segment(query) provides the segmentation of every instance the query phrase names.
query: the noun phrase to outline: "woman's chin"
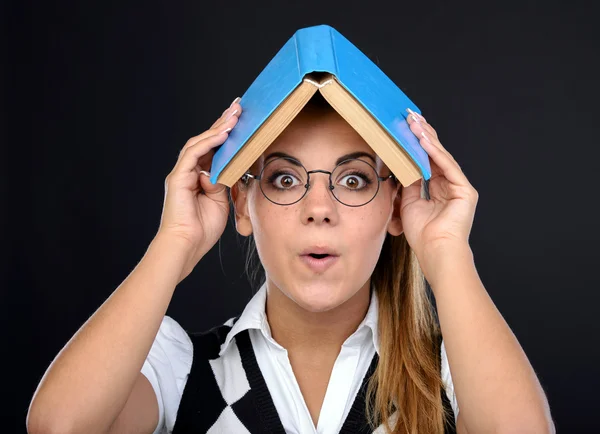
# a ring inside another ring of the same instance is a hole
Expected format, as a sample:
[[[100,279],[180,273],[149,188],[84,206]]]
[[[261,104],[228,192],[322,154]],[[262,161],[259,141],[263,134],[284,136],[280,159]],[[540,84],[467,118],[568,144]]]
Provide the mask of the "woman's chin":
[[[337,307],[346,301],[344,294],[340,294],[336,289],[326,285],[318,285],[307,288],[300,288],[289,295],[295,303],[307,311],[316,313],[328,311]]]

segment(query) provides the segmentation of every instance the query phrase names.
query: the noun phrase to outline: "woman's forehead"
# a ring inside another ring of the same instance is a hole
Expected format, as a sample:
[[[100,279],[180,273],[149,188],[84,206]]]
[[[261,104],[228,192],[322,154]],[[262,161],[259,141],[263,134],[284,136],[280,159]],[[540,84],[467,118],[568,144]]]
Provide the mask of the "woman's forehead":
[[[332,166],[342,158],[351,154],[361,154],[354,157],[364,159],[379,168],[384,164],[374,151],[364,140],[345,120],[335,113],[330,113],[324,116],[317,117],[313,116],[300,116],[293,121],[262,154],[257,163],[261,165],[272,155],[284,156],[282,154],[293,157],[306,166],[330,165]]]

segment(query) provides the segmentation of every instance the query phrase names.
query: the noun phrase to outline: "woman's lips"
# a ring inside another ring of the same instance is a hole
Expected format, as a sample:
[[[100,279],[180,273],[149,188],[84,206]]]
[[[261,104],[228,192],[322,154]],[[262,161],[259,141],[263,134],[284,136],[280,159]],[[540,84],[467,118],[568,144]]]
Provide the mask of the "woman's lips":
[[[316,273],[322,273],[338,262],[340,256],[329,255],[323,258],[319,259],[313,257],[309,255],[301,255],[300,258],[305,265],[310,269]]]

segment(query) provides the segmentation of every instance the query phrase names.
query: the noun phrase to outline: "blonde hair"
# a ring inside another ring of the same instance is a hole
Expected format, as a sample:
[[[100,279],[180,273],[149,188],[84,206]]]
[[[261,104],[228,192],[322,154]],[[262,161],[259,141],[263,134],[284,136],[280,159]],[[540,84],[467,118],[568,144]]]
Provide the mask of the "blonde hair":
[[[445,426],[454,417],[442,402],[443,385],[441,376],[440,355],[441,334],[432,300],[432,296],[426,285],[425,279],[416,257],[403,234],[396,236],[387,234],[377,263],[371,277],[371,282],[378,295],[379,358],[377,368],[369,380],[366,395],[366,415],[373,429],[383,424],[387,432],[393,434],[426,433],[443,434]],[[258,256],[254,239],[252,235],[247,238],[246,272],[254,289],[264,284],[264,270]],[[318,95],[309,101],[308,108],[326,111],[333,109]],[[262,273],[261,283],[255,287],[256,280]],[[427,194],[422,189],[421,196]]]
[[[380,344],[379,361],[376,371],[369,381],[367,392],[367,417],[374,426],[384,423],[388,431],[393,434],[416,433],[444,433],[444,425],[454,416],[444,409],[441,395],[443,388],[439,355],[440,349],[440,330],[418,261],[403,233],[397,237],[387,235],[380,257],[371,278],[374,286],[378,290],[379,307],[379,321],[378,325]],[[395,409],[399,410],[394,428],[389,425],[389,419]]]

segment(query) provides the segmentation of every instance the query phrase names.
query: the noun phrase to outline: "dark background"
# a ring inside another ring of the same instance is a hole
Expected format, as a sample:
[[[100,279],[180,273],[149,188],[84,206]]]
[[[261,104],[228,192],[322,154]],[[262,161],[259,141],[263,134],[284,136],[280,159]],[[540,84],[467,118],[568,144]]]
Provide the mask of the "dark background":
[[[198,1],[177,2],[102,3],[3,2],[2,130],[0,195],[1,241],[9,261],[2,275],[1,305],[4,334],[5,393],[12,405],[2,424],[10,432],[23,432],[28,404],[45,370],[65,343],[136,266],[159,227],[165,180],[186,140],[208,128],[236,96],[241,95],[271,58],[299,27],[330,23],[373,60],[417,104],[480,194],[471,240],[477,267],[485,286],[525,350],[549,398],[559,433],[590,432],[597,424],[599,372],[597,308],[598,304],[598,168],[599,32],[593,2],[507,2],[331,1],[314,2]],[[243,243],[230,223],[221,240],[176,291],[167,313],[189,329],[207,329],[240,312],[253,293],[244,273]]]

